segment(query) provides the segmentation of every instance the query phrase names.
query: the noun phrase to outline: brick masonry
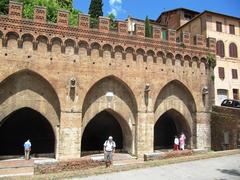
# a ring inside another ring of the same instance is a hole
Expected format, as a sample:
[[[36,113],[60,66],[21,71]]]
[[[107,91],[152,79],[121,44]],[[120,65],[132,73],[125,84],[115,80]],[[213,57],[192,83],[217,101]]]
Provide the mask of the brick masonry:
[[[214,106],[213,109],[211,116],[211,133],[212,141],[211,145],[213,150],[219,150],[234,149],[238,148],[238,145],[240,145],[240,119],[239,121],[240,114],[240,110],[235,108],[222,107]]]
[[[190,44],[183,48],[172,39],[176,36],[175,31],[171,31],[171,40],[162,42],[161,37],[151,39],[143,37],[142,32],[145,26],[139,26],[137,35],[128,35],[126,23],[122,21],[118,22],[118,32],[111,32],[106,26],[108,19],[102,17],[98,29],[89,29],[89,15],[79,14],[79,27],[69,27],[66,19],[68,12],[60,11],[58,24],[49,24],[45,22],[45,16],[44,8],[35,7],[41,9],[36,11],[34,17],[38,17],[38,20],[32,21],[22,19],[22,4],[10,2],[10,16],[0,16],[0,121],[12,112],[23,107],[29,107],[39,112],[48,119],[54,130],[56,138],[55,154],[57,159],[66,159],[79,158],[81,153],[81,138],[85,127],[92,118],[103,110],[107,110],[122,117],[119,120],[124,133],[125,149],[131,154],[141,157],[144,153],[153,151],[154,125],[162,114],[170,110],[174,110],[182,115],[189,130],[191,148],[206,148],[210,147],[209,109],[213,95],[211,91],[203,99],[202,88],[212,86],[211,73],[206,58],[208,53],[215,53],[215,42],[211,39],[209,48],[204,45],[198,46]],[[108,92],[112,92],[115,96],[109,101],[104,95]],[[146,85],[150,86],[150,91],[145,91]]]

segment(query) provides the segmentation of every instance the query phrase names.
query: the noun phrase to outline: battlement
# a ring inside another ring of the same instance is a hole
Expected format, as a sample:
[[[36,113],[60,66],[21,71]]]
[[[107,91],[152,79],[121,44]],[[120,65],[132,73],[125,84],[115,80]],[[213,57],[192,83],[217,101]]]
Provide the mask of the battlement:
[[[97,43],[100,50],[104,50],[105,44],[110,45],[112,54],[120,49],[123,54],[126,54],[129,49],[133,49],[134,55],[135,57],[138,51],[146,58],[149,54],[155,58],[159,55],[165,57],[175,57],[180,54],[183,58],[191,61],[194,57],[198,57],[199,60],[206,57],[208,53],[215,54],[216,44],[215,39],[211,38],[206,39],[201,35],[196,35],[193,42],[191,39],[191,35],[187,32],[183,32],[178,38],[175,30],[165,30],[160,26],[153,26],[153,38],[145,37],[145,28],[144,24],[138,23],[135,24],[134,33],[129,33],[128,22],[126,21],[117,21],[117,27],[115,30],[111,30],[110,25],[110,19],[107,17],[99,17],[98,28],[90,28],[90,16],[86,14],[78,14],[78,27],[73,27],[69,26],[69,11],[58,10],[57,23],[48,23],[46,17],[46,8],[37,6],[35,7],[33,20],[28,20],[23,18],[23,4],[11,1],[10,0],[9,8],[9,12],[8,16],[0,16],[0,39],[1,37],[3,46],[7,46],[7,43],[10,37],[14,35],[18,42],[18,46],[21,47],[22,42],[26,39],[26,34],[32,40],[34,49],[36,50],[39,39],[43,38],[48,47],[48,51],[51,51],[52,46],[57,38],[60,43],[63,54],[67,45],[73,45],[75,54],[78,54],[79,48],[84,43],[88,49],[88,55],[93,47],[92,44]],[[163,32],[166,33],[166,38],[163,38]]]

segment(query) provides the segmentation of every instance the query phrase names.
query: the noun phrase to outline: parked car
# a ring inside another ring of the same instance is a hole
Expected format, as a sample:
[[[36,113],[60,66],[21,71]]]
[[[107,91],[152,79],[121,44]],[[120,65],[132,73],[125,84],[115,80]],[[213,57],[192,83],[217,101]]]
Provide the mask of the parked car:
[[[225,99],[221,104],[221,106],[224,106],[236,108],[240,108],[240,101],[239,100]]]

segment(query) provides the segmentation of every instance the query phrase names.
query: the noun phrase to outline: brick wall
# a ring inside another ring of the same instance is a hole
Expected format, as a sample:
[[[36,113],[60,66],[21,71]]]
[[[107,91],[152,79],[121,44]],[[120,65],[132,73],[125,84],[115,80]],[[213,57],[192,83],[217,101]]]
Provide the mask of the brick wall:
[[[214,106],[213,109],[211,117],[211,134],[212,142],[211,140],[212,149],[215,150],[236,149],[239,144],[240,120],[239,121],[240,113],[240,109]]]

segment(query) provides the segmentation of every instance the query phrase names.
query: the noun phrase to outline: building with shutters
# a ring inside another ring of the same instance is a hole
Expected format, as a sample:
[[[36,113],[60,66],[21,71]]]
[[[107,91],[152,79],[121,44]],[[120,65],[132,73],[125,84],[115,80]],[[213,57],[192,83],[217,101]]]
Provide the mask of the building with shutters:
[[[212,37],[216,38],[216,66],[214,72],[215,96],[215,104],[220,105],[223,100],[227,98],[232,99],[239,99],[240,81],[239,82],[240,64],[240,54],[239,56],[240,48],[240,18],[214,12],[206,11],[200,13],[194,17],[189,21],[177,28],[177,33],[180,38],[183,32],[188,32],[192,35],[199,35],[205,37]],[[192,36],[191,39],[192,43],[197,40]]]
[[[168,28],[176,30],[177,32],[178,41],[182,43],[182,36],[188,36],[189,32],[190,34],[191,43],[196,43],[196,37],[200,38],[205,37],[213,37],[217,39],[216,46],[216,54],[217,66],[215,67],[213,80],[215,85],[215,104],[220,105],[223,100],[227,98],[234,99],[239,99],[240,81],[239,82],[240,64],[240,58],[239,54],[240,48],[240,18],[214,12],[206,11],[200,13],[189,9],[181,8],[168,11],[162,13],[156,21],[162,25]]]

